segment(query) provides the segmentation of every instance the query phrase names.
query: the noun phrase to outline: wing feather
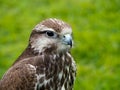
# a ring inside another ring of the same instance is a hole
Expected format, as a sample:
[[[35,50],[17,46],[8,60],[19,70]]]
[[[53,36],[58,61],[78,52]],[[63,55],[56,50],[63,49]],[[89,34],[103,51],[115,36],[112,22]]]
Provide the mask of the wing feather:
[[[43,70],[41,69],[44,69],[43,60],[42,62],[41,57],[32,57],[30,58],[29,58],[22,60],[19,62],[15,64],[9,69],[3,77],[1,81],[0,82],[0,90],[33,90],[37,88],[37,68],[38,70],[37,65],[38,67],[37,63],[38,65],[39,63],[39,68],[41,71],[41,74],[45,73],[43,72],[42,72]]]

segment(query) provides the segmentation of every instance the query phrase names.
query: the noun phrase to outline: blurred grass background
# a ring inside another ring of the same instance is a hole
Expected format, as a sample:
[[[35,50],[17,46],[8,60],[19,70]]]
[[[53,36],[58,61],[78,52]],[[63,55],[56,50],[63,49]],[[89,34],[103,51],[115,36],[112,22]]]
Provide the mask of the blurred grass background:
[[[74,57],[77,64],[77,75],[74,87],[74,90],[120,90],[120,0],[58,0],[19,0],[21,1],[15,0],[0,0],[0,78],[16,59],[26,47],[28,42],[29,36],[33,27],[42,20],[47,18],[51,18],[52,17],[61,19],[67,22],[71,25],[73,29],[74,39],[74,48],[72,49],[72,53]]]

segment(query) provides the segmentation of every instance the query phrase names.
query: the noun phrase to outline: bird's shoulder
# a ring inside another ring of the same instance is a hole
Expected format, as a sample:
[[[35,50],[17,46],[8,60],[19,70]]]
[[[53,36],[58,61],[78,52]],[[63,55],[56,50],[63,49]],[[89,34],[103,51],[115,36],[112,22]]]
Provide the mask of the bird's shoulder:
[[[22,89],[23,88],[25,90],[26,90],[25,88],[29,87],[29,90],[33,90],[33,87],[31,86],[35,86],[33,82],[37,82],[37,78],[36,73],[37,75],[37,70],[38,66],[39,66],[41,70],[41,74],[44,68],[44,64],[43,60],[41,56],[37,56],[39,57],[31,57],[23,59],[16,63],[8,69],[8,70],[4,75],[0,82],[0,90],[9,90],[5,87],[9,87],[9,89],[14,90],[14,89],[16,90],[18,87],[18,89]]]

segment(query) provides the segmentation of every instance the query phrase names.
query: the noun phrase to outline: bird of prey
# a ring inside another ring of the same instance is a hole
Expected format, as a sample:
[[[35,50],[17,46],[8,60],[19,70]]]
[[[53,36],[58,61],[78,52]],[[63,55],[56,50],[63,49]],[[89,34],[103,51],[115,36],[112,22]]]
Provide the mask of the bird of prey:
[[[63,21],[55,18],[50,18],[44,20],[34,27],[30,36],[28,46],[8,70],[4,75],[1,80],[0,83],[0,90],[73,90],[73,86],[76,74],[76,65],[74,60],[70,53],[70,49],[71,49],[73,43],[72,36],[72,30],[70,25]]]

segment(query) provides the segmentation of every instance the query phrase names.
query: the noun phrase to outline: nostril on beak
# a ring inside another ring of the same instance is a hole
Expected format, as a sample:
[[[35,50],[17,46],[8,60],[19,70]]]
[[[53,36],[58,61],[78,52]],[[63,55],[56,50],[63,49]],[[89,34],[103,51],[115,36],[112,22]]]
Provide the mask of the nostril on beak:
[[[65,38],[65,35],[62,37]]]

